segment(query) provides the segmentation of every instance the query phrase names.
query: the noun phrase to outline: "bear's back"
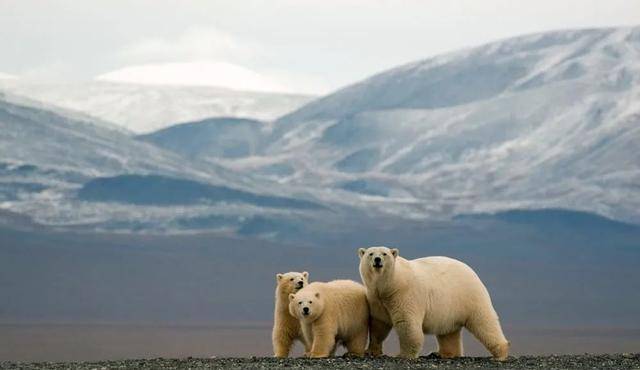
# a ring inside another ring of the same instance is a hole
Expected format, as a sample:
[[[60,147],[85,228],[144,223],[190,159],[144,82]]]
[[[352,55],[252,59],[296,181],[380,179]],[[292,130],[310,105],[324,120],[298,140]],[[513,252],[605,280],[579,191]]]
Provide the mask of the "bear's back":
[[[335,280],[325,283],[328,288],[341,290],[342,289],[357,291],[366,291],[365,287],[361,284],[351,280],[342,279],[340,280]]]
[[[338,311],[359,311],[363,306],[368,307],[366,296],[366,289],[363,285],[351,280],[335,280],[328,282],[315,282],[310,284],[306,289],[312,289],[319,292],[323,297],[325,304],[325,310]]]
[[[430,256],[407,261],[410,266],[416,271],[425,272],[435,275],[452,275],[466,276],[470,278],[478,278],[474,270],[463,262],[449,257],[441,256]]]
[[[486,288],[479,277],[471,267],[460,261],[452,258],[441,256],[432,256],[408,261],[416,278],[424,283],[430,292],[440,297],[443,306],[457,305],[462,311],[467,310],[463,306],[474,301],[480,300],[485,301],[490,299]]]
[[[366,297],[366,289],[363,285],[351,280],[335,280],[327,282],[316,282],[310,283],[306,289],[319,291],[326,294],[326,299],[331,300],[350,299],[360,297]]]

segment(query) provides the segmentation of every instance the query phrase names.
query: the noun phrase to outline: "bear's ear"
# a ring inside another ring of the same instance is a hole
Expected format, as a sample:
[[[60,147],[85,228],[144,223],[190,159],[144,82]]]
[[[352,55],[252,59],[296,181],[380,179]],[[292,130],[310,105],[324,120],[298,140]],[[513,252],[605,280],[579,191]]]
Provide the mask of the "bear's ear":
[[[289,300],[292,301],[295,299],[295,294],[289,294]]]
[[[320,296],[319,292],[316,292],[315,295],[316,298],[319,298]]]
[[[358,251],[359,257],[362,258],[366,252],[366,249],[364,248],[359,248]]]
[[[302,272],[303,277],[306,279],[308,278],[309,274],[307,271],[303,271],[305,272]]]
[[[277,274],[276,275],[277,281],[281,280],[283,276],[283,274],[279,273]]]
[[[397,248],[393,248],[392,250],[391,248],[391,252],[395,259],[396,256],[397,258],[399,254],[399,250]]]

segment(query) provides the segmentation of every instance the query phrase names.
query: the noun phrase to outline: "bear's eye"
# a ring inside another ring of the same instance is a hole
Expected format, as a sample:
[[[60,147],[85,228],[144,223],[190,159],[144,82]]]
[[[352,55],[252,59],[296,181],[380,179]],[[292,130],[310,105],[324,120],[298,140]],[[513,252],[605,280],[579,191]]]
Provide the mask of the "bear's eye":
[[[387,253],[383,253],[383,256],[387,256]]]
[[[295,278],[290,278],[290,281],[293,281],[294,279]]]
[[[373,256],[373,253],[369,253],[369,256]]]
[[[309,304],[312,304],[312,301],[309,301]]]
[[[302,303],[302,301],[301,301],[297,304],[301,305]]]

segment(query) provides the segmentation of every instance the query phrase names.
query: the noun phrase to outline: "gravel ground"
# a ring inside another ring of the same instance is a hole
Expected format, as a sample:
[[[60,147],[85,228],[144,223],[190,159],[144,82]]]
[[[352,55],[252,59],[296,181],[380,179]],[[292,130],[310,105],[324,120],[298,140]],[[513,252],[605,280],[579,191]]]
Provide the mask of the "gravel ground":
[[[318,360],[302,359],[279,359],[259,357],[245,358],[221,358],[201,359],[197,358],[177,359],[145,359],[95,362],[53,362],[31,363],[0,362],[0,369],[94,369],[98,370],[117,369],[273,369],[278,368],[301,369],[306,368],[329,369],[495,369],[499,368],[504,369],[640,369],[640,353],[636,354],[587,355],[529,356],[513,357],[504,362],[497,362],[488,358],[468,357],[452,360],[443,360],[431,357],[422,357],[417,360],[404,360],[387,357],[374,359],[370,358],[359,359],[343,358],[335,358]]]

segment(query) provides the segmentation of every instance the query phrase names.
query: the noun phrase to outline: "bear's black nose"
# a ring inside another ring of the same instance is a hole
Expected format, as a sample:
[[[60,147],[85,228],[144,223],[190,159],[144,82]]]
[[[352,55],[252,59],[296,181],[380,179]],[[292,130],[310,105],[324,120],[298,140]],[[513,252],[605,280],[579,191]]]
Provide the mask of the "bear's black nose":
[[[302,288],[304,283],[301,281],[297,283],[297,287],[300,288]]]
[[[303,312],[306,316],[309,312],[309,308],[308,307],[304,307],[303,310]]]
[[[375,263],[378,264],[381,262],[381,258],[379,257],[375,257],[374,260]]]

